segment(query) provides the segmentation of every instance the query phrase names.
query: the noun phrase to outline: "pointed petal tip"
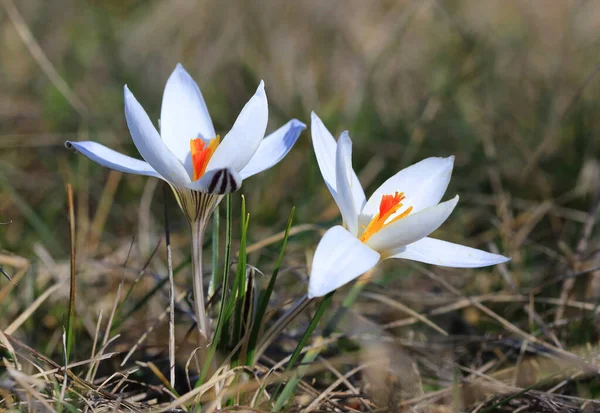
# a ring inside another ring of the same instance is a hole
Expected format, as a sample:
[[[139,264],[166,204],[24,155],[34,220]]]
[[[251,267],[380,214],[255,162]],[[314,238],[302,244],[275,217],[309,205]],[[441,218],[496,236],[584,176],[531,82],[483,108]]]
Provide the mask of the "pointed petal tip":
[[[313,111],[312,113],[311,111],[311,131],[313,135],[316,133],[325,133],[325,131],[327,135],[331,135],[331,137],[334,143],[335,143],[335,138],[331,134],[323,122],[317,114]],[[313,138],[314,140],[314,135]]]
[[[303,130],[307,128],[306,124],[299,120],[294,118],[289,121],[290,122],[290,126],[294,128],[302,128]]]
[[[147,162],[124,155],[103,145],[93,141],[66,141],[65,146],[72,151],[83,155],[94,162],[105,167],[122,172],[156,177],[163,179]]]
[[[470,267],[475,268],[479,268],[488,267],[500,264],[504,264],[512,260],[511,258],[498,254],[489,253],[485,251],[481,251],[487,254],[487,260],[476,265],[467,266],[467,264],[461,268],[468,268]]]
[[[423,160],[421,162],[429,161],[430,160],[434,160],[441,161],[444,166],[449,167],[447,166],[453,167],[453,166],[455,159],[455,155],[451,155],[447,157],[430,157]]]
[[[439,204],[437,205],[446,204],[447,204],[447,207],[449,210],[450,211],[448,215],[454,210],[458,203],[460,199],[459,195],[458,194],[454,197],[452,198],[447,201],[442,202]]]
[[[347,130],[343,130],[345,131],[342,131],[338,139],[338,141],[342,140],[347,141],[349,141],[349,144],[352,144],[352,142],[350,138],[349,131]]]
[[[124,96],[125,100],[132,99],[132,97],[135,101],[135,98],[133,94],[130,89],[129,89],[127,84],[125,84],[124,87]]]
[[[453,155],[451,155],[447,157],[433,157],[443,162],[446,166],[453,167],[454,162],[455,160],[455,156]]]
[[[182,64],[178,62],[175,67],[171,75],[171,76],[178,75],[186,76],[192,78]]]
[[[255,98],[264,99],[266,105],[268,105],[268,101],[265,89],[265,85],[264,80],[261,80],[257,88],[255,93],[252,97],[251,100]]]
[[[498,264],[505,263],[511,261],[512,259],[511,257],[507,257],[502,255],[499,255],[499,260]]]

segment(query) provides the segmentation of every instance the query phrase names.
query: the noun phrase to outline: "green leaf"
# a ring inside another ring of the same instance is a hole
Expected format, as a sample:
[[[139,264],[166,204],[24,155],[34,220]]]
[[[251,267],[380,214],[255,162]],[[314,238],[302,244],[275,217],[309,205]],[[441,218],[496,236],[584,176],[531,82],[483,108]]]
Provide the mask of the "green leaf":
[[[250,335],[246,365],[251,366],[254,362],[254,357],[259,333],[263,324],[263,319],[271,297],[282,262],[283,256],[288,240],[290,228],[291,228],[295,211],[295,207],[293,207],[290,214],[286,228],[284,237],[277,262],[270,280],[266,289],[260,294],[258,306],[254,320],[252,331]]]

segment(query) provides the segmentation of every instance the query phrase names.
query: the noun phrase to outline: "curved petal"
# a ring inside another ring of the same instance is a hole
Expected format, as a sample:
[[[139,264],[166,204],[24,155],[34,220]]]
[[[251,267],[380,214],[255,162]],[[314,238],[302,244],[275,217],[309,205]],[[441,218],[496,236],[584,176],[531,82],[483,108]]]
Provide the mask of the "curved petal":
[[[187,184],[186,187],[193,190],[205,193],[218,194],[220,195],[234,192],[241,187],[242,179],[238,173],[238,172],[230,168],[224,168],[220,169],[215,169],[207,172],[198,180]]]
[[[387,251],[402,247],[415,242],[429,235],[441,225],[449,216],[457,204],[459,197],[457,196],[451,200],[442,203],[438,205],[427,208],[415,214],[410,215],[386,226],[369,238],[366,243],[372,248],[378,251]]]
[[[171,151],[186,167],[188,171],[192,170],[190,151],[190,139],[201,137],[206,140],[210,140],[216,136],[214,128],[205,102],[198,86],[179,62],[168,80],[165,87],[161,106],[160,133],[165,144]]]
[[[335,198],[345,223],[349,231],[355,236],[358,234],[358,215],[352,194],[352,171],[351,162],[352,144],[348,132],[344,131],[340,136],[337,143],[336,158],[336,177],[337,195]]]
[[[308,297],[311,298],[323,296],[349,282],[371,269],[379,262],[380,254],[368,247],[341,226],[335,226],[327,231],[317,246],[313,260],[309,284]]]
[[[268,103],[264,88],[264,82],[261,81],[254,95],[246,104],[240,113],[231,130],[224,138],[222,142],[217,148],[210,161],[207,168],[211,169],[232,168],[239,172],[246,166],[257,151],[261,142],[264,137],[268,120]]]
[[[336,180],[336,141],[315,112],[311,112],[311,132],[314,149],[318,164],[325,182],[335,200],[337,191]],[[351,168],[352,183],[351,188],[357,212],[361,211],[366,201],[364,191],[350,163],[349,167]]]
[[[158,133],[144,110],[129,89],[125,85],[124,90],[125,114],[127,123],[133,140],[138,151],[150,166],[166,180],[176,185],[184,186],[191,181],[189,176],[183,165],[162,141]]]
[[[246,166],[240,171],[240,176],[244,179],[270,168],[282,160],[291,149],[297,140],[300,134],[307,126],[298,120],[293,119],[263,139],[255,154]]]
[[[78,142],[66,141],[65,146],[82,154],[91,160],[101,165],[121,172],[162,178],[147,162],[130,157],[122,154],[96,142],[90,141],[84,141]]]
[[[431,157],[423,160],[402,170],[384,182],[373,194],[366,203],[361,214],[361,223],[368,223],[377,212],[383,195],[392,194],[397,191],[403,192],[406,197],[405,205],[413,207],[412,214],[439,203],[443,196],[446,190],[450,180],[454,161],[454,155],[447,158]]]
[[[395,258],[412,260],[440,266],[463,268],[473,268],[489,266],[510,261],[510,258],[504,256],[441,240],[426,237],[420,240],[392,252],[388,258]]]
[[[336,192],[336,147],[336,142],[332,134],[330,133],[316,113],[313,111],[311,114],[311,134],[315,153],[320,170],[324,180],[332,195]]]

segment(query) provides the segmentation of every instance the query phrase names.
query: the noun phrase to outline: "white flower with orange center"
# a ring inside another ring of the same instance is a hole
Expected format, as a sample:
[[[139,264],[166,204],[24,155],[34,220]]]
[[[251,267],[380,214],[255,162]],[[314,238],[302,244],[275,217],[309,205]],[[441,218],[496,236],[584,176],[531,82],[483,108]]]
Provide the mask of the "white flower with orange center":
[[[103,166],[123,172],[156,177],[162,179],[171,185],[182,209],[191,222],[207,220],[224,194],[235,191],[241,186],[242,180],[273,166],[283,158],[293,146],[305,125],[294,119],[264,139],[268,118],[268,104],[262,80],[255,94],[245,105],[231,129],[222,140],[216,133],[202,95],[196,83],[179,63],[166,83],[162,102],[159,133],[145,111],[128,88],[124,87],[126,120],[135,145],[144,161],[124,155],[93,141],[66,142],[66,146],[74,149]]]
[[[323,178],[339,208],[343,219],[343,226],[335,226],[327,231],[317,246],[313,260],[309,283],[309,298],[323,296],[356,278],[374,267],[383,259],[400,258],[449,267],[471,268],[488,266],[508,261],[507,257],[428,237],[434,231],[448,218],[458,201],[458,196],[448,201],[440,203],[450,181],[454,158],[428,158],[402,170],[382,184],[368,200],[351,165],[352,143],[347,132],[341,134],[337,142],[313,111],[311,122],[311,130],[314,149]]]
[[[125,117],[134,143],[144,161],[124,155],[93,141],[66,142],[66,146],[76,150],[97,163],[117,171],[160,178],[171,186],[179,204],[190,224],[192,235],[192,255],[195,309],[200,332],[207,337],[210,327],[205,314],[201,264],[202,242],[206,225],[214,210],[225,194],[235,191],[241,186],[242,180],[277,164],[292,148],[305,125],[294,118],[264,139],[268,118],[268,104],[262,80],[255,94],[245,105],[231,129],[222,140],[216,133],[199,87],[179,63],[166,83],[162,102],[159,134],[146,112],[125,85],[124,92]]]

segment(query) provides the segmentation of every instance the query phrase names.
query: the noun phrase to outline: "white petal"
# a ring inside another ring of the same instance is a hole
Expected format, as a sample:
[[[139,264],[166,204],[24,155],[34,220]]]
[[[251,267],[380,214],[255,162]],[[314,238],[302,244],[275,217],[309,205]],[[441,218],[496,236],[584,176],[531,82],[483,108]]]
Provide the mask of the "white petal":
[[[132,137],[138,151],[150,166],[166,180],[174,184],[184,186],[191,181],[189,176],[183,165],[164,143],[149,118],[147,114],[128,88],[124,87],[125,114],[127,123]]]
[[[368,223],[371,219],[378,211],[382,196],[388,194],[394,194],[396,191],[403,192],[406,197],[403,205],[413,207],[411,215],[431,206],[437,205],[442,198],[446,190],[450,180],[454,161],[454,155],[447,158],[438,158],[434,157],[428,158],[417,163],[402,170],[387,180],[374,192],[365,205],[361,215],[361,224]]]
[[[336,152],[337,148],[335,140],[316,113],[312,111],[311,116],[311,132],[314,149],[318,164],[325,182],[335,200],[337,191],[336,182]],[[362,210],[366,200],[363,189],[354,170],[351,171],[352,180],[352,194],[357,212]]]
[[[427,237],[401,248],[393,252],[389,258],[395,258],[412,260],[446,267],[469,268],[483,267],[497,264],[509,261],[511,259],[504,256],[487,252],[477,249]]]
[[[296,142],[300,134],[307,126],[298,120],[293,119],[263,139],[257,151],[248,164],[241,170],[240,175],[244,179],[270,168],[276,164],[284,158]]]
[[[341,226],[335,226],[327,231],[317,246],[313,260],[309,284],[308,298],[313,298],[322,296],[338,288],[363,274],[375,266],[381,258],[379,254],[364,244]]]
[[[67,141],[65,144],[67,148],[76,150],[91,160],[101,165],[117,171],[162,178],[147,162],[124,155],[105,146],[92,141],[85,141],[77,142]]]
[[[199,180],[186,184],[187,188],[204,193],[221,194],[225,194],[235,192],[241,186],[242,180],[238,172],[230,168],[224,168],[222,169],[218,169],[207,171],[205,173]]]
[[[429,235],[441,225],[449,216],[457,204],[459,197],[457,196],[451,200],[442,203],[425,209],[415,214],[410,215],[386,226],[367,240],[367,245],[378,251],[386,251],[402,247],[415,242]]]
[[[161,110],[160,126],[162,139],[171,151],[186,167],[191,174],[192,168],[190,149],[190,140],[199,137],[209,140],[215,137],[215,131],[203,97],[198,86],[179,62],[167,81],[164,91]]]
[[[208,165],[208,169],[232,168],[239,172],[246,166],[257,151],[261,142],[264,137],[268,120],[268,103],[264,88],[264,82],[261,81],[254,95],[246,104],[240,113],[230,132],[226,135],[221,143],[217,148]]]
[[[324,180],[326,184],[332,193],[333,195],[336,191],[336,148],[337,148],[335,139],[322,122],[315,112],[311,112],[311,133],[314,149],[318,164]]]
[[[336,158],[336,180],[337,194],[335,198],[345,223],[349,231],[355,236],[358,232],[358,215],[352,194],[351,182],[352,176],[351,158],[352,148],[352,143],[346,130],[340,136],[337,143]]]

